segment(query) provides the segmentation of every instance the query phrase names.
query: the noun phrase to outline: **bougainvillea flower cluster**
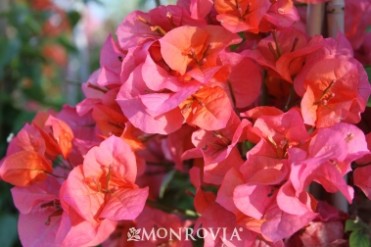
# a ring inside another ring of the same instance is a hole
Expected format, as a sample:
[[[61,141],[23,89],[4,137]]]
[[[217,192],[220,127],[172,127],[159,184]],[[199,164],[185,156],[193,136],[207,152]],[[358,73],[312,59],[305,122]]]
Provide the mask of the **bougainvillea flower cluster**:
[[[39,113],[31,123],[26,124],[10,142],[6,156],[1,160],[0,177],[13,186],[12,193],[15,205],[19,211],[19,235],[24,246],[188,246],[192,242],[167,238],[153,239],[148,243],[128,242],[129,229],[176,228],[210,229],[222,227],[228,234],[239,228],[240,237],[232,240],[220,236],[203,238],[204,246],[325,246],[346,241],[343,224],[347,215],[317,197],[311,188],[314,183],[329,194],[340,193],[350,205],[357,187],[371,200],[371,134],[357,126],[367,105],[371,89],[364,67],[371,55],[361,51],[369,46],[369,34],[355,30],[355,25],[366,27],[371,24],[371,18],[361,18],[358,9],[371,9],[371,2],[346,0],[346,15],[355,15],[346,21],[346,32],[334,38],[309,37],[304,30],[305,20],[300,18],[297,4],[324,2],[320,1],[263,0],[259,1],[247,0],[181,0],[176,5],[160,6],[146,13],[138,11],[129,14],[119,26],[116,33],[108,37],[101,51],[100,66],[83,85],[84,99],[74,107],[66,106],[59,112]],[[190,185],[187,192],[193,203],[185,212],[173,208],[162,199],[164,190],[175,172],[184,176]]]

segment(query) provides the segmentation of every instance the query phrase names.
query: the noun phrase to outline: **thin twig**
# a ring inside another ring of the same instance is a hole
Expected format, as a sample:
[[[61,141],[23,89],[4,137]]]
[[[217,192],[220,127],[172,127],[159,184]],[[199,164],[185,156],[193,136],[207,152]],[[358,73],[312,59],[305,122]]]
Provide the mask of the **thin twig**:
[[[161,0],[155,0],[155,3],[157,7],[161,5]]]

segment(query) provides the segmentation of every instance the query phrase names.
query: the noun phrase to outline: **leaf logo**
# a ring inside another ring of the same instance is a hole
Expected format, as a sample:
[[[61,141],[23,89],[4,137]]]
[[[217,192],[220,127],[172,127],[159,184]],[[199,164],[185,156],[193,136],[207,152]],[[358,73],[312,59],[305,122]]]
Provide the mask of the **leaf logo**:
[[[131,227],[127,233],[127,241],[140,241],[141,239],[139,235],[141,230],[142,229],[136,229],[135,227]]]

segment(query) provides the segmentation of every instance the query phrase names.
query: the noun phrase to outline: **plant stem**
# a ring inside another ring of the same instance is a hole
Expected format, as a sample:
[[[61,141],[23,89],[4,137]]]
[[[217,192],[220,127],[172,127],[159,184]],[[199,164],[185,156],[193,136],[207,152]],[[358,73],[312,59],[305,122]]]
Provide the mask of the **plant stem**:
[[[155,3],[157,7],[161,5],[161,0],[155,0]]]

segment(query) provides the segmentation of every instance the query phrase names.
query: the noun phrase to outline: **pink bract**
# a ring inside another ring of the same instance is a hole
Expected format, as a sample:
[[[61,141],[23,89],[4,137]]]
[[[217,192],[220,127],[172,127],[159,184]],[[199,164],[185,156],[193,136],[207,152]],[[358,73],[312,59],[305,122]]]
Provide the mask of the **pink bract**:
[[[63,192],[61,196],[63,202],[73,209],[83,218],[89,222],[97,222],[102,219],[107,219],[112,221],[127,220],[132,220],[136,218],[143,209],[148,193],[148,188],[142,189],[135,184],[135,181],[137,172],[136,159],[129,146],[122,140],[117,137],[112,136],[101,143],[99,147],[92,148],[85,156],[84,164],[76,167],[72,170],[64,184]]]

